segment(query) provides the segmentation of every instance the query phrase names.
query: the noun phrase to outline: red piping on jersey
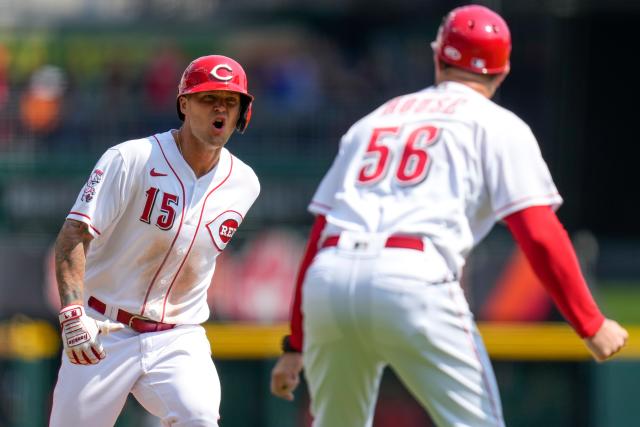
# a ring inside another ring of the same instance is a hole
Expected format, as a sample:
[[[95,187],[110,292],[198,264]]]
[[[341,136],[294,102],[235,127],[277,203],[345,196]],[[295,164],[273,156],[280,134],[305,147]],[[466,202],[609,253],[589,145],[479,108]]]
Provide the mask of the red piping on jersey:
[[[164,321],[166,306],[171,290],[182,268],[186,261],[195,241],[202,219],[205,207],[208,199],[210,195],[224,184],[232,173],[233,165],[233,156],[229,153],[230,161],[230,166],[229,171],[226,177],[215,187],[208,193],[203,202],[201,211],[197,226],[194,232],[192,240],[186,253],[166,293],[163,304],[163,309],[162,314],[161,321]]]
[[[495,213],[497,215],[506,210],[521,203],[529,200],[538,198],[543,199],[550,197],[557,196],[560,194],[557,192],[553,192],[555,193],[551,193],[541,196],[531,196],[520,199],[510,203],[496,210]],[[547,205],[546,203],[545,206]]]
[[[85,214],[79,212],[73,211],[72,211],[68,213],[71,214],[81,216],[86,218],[90,220],[88,221],[91,221],[91,217]],[[98,235],[101,235],[101,232],[90,223],[86,223],[89,227],[95,231]]]
[[[314,205],[315,205],[325,210],[330,210],[332,207],[328,205],[314,201],[313,201],[309,204]]]
[[[211,237],[214,244],[214,247],[219,251],[217,252],[222,252],[224,248],[222,249],[218,247],[213,236],[209,227],[209,225],[215,221],[221,216],[228,212],[233,212],[239,215],[242,221],[244,220],[243,215],[238,212],[234,210],[228,210],[223,212],[211,221],[205,225],[205,226]]]
[[[79,212],[73,211],[71,211],[70,214],[73,214],[81,216],[86,218],[90,220],[91,220],[91,217],[85,214]]]
[[[163,260],[148,286],[148,288],[140,311],[140,315],[144,315],[148,298],[155,282],[158,276],[169,256],[180,233],[184,218],[184,212],[186,199],[184,186],[178,175],[169,161],[165,154],[161,144],[157,137],[154,135],[153,137],[157,142],[163,156],[169,167],[181,186],[183,199],[182,206],[182,211],[180,219],[180,223],[178,229],[174,238],[163,259]]]

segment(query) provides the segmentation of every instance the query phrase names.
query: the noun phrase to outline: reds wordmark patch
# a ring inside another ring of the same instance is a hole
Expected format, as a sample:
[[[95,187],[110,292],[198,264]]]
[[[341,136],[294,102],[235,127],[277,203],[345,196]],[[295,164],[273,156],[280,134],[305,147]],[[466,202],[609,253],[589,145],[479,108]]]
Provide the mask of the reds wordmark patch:
[[[81,200],[88,203],[94,198],[96,190],[97,185],[102,181],[104,175],[103,171],[99,169],[95,169],[92,173],[87,182],[84,188],[83,193]]]
[[[242,215],[238,212],[229,210],[224,212],[206,225],[206,226],[213,241],[218,250],[222,251],[226,246],[233,236],[243,219]]]

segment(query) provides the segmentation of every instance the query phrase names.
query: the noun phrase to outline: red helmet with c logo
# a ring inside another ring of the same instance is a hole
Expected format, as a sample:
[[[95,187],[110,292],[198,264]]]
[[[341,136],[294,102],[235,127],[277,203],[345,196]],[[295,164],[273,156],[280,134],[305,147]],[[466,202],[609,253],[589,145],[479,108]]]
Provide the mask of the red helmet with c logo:
[[[184,115],[181,111],[178,99],[180,96],[200,92],[218,90],[230,91],[240,94],[241,102],[240,117],[235,128],[241,133],[245,130],[250,120],[252,103],[254,98],[248,91],[248,84],[245,72],[240,64],[233,59],[220,55],[208,55],[193,60],[185,70],[179,83],[176,104],[179,119],[184,121]]]
[[[439,28],[437,38],[431,45],[438,58],[448,64],[479,74],[497,74],[508,70],[511,47],[511,38],[509,28],[501,16],[486,7],[478,5],[470,5],[454,9],[444,18],[443,22]]]

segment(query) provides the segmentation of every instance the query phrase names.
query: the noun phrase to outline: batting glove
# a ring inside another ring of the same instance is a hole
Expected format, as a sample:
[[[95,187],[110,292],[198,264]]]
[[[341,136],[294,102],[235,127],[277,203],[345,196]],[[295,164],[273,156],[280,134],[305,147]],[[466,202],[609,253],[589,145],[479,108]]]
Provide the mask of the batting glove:
[[[70,305],[62,309],[59,314],[59,320],[62,331],[62,339],[65,351],[71,363],[85,365],[96,364],[107,356],[98,337],[100,333],[105,334],[125,328],[121,323],[107,321],[100,321],[92,318],[86,315],[83,306],[79,305]]]

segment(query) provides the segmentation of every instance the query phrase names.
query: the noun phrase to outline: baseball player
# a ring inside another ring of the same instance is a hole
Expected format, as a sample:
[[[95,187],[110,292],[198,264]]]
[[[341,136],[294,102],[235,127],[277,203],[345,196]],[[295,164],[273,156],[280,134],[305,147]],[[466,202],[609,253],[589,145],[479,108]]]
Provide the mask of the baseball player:
[[[206,297],[218,256],[226,247],[259,193],[259,182],[252,169],[229,152],[224,146],[236,129],[241,134],[249,123],[253,98],[247,91],[247,78],[240,64],[228,57],[214,55],[197,58],[185,69],[178,87],[177,113],[183,124],[179,129],[125,142],[108,149],[100,159],[67,218],[56,241],[55,252],[57,281],[63,307],[59,314],[64,352],[53,400],[50,426],[113,426],[130,392],[149,413],[160,418],[163,426],[218,426],[221,391],[219,379],[211,358],[210,345],[201,324],[210,317]]]
[[[562,202],[531,130],[520,118],[489,100],[509,72],[510,32],[503,18],[483,6],[473,5],[454,9],[445,17],[433,44],[436,86],[390,100],[353,125],[342,138],[337,156],[318,188],[308,208],[316,216],[300,271],[292,309],[291,334],[283,340],[283,353],[272,372],[271,391],[276,396],[291,400],[303,365],[311,398],[311,410],[316,427],[348,427],[371,426],[378,389],[384,367],[389,365],[439,426],[504,426],[496,379],[459,282],[466,256],[499,220],[505,222],[560,310],[599,362],[622,349],[628,334],[617,322],[605,318],[597,307],[582,276],[570,240],[554,212]]]

